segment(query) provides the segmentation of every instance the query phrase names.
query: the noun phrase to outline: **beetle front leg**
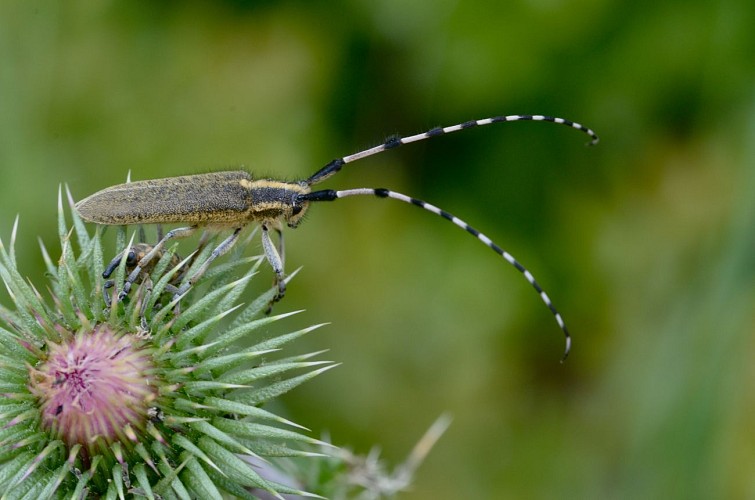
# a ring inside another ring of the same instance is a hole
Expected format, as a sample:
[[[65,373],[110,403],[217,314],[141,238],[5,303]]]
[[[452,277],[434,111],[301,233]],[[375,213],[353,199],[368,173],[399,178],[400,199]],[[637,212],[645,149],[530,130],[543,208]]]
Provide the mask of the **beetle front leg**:
[[[272,267],[275,274],[275,283],[278,289],[277,293],[273,298],[267,311],[268,315],[271,310],[273,304],[281,300],[284,296],[286,291],[286,287],[283,258],[274,244],[270,235],[268,225],[262,224],[262,240],[263,248],[266,258]],[[282,234],[277,230],[281,236],[282,243]]]

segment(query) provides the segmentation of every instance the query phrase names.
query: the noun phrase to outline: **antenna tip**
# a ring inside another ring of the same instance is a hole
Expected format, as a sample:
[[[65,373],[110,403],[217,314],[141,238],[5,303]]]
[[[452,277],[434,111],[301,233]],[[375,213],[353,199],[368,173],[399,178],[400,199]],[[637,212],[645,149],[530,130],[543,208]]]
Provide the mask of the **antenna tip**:
[[[562,358],[561,359],[561,363],[565,362],[570,352],[571,348],[571,337],[570,337],[567,332],[566,337],[566,344],[564,353]]]

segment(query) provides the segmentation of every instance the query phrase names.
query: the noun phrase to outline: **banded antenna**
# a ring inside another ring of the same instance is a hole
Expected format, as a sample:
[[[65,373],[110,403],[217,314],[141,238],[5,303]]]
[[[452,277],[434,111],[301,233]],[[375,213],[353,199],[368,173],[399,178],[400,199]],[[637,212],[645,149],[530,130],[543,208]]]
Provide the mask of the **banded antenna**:
[[[422,208],[447,220],[474,236],[482,243],[504,259],[521,273],[534,289],[551,312],[564,335],[566,344],[562,362],[567,358],[571,347],[571,336],[562,316],[553,304],[550,298],[531,273],[509,253],[495,243],[487,236],[454,215],[425,201],[383,188],[358,188],[345,190],[321,190],[297,195],[297,201],[304,202],[333,201],[337,199],[353,196],[374,196],[380,198],[391,198]],[[562,118],[540,115],[507,115],[478,120],[474,120],[451,126],[434,128],[426,132],[406,137],[392,137],[380,145],[332,161],[305,181],[310,186],[320,183],[337,173],[347,164],[403,145],[470,128],[498,123],[521,121],[544,121],[563,125],[579,130],[591,137],[589,145],[596,145],[600,139],[594,131],[578,123]]]
[[[304,181],[283,181],[272,179],[257,179],[243,169],[139,181],[108,187],[89,196],[75,205],[78,214],[84,221],[109,225],[187,223],[185,227],[175,228],[167,233],[133,266],[118,295],[119,300],[127,296],[131,287],[151,261],[162,252],[167,241],[187,237],[206,225],[219,224],[233,229],[232,233],[216,247],[198,270],[183,279],[173,296],[179,297],[185,294],[204,273],[212,262],[235,244],[242,229],[252,223],[260,224],[264,253],[275,274],[278,290],[270,305],[284,297],[287,282],[284,271],[282,223],[294,228],[302,221],[310,201],[330,201],[351,196],[366,195],[395,199],[423,208],[448,220],[471,234],[521,272],[551,311],[567,339],[564,360],[570,351],[570,335],[559,312],[529,271],[488,237],[453,215],[429,203],[386,189],[361,188],[338,191],[332,190],[311,191],[311,186],[322,182],[340,171],[344,165],[402,145],[478,126],[526,120],[551,122],[579,130],[591,137],[590,144],[596,144],[599,137],[590,129],[567,119],[538,115],[510,115],[470,121],[447,127],[438,127],[417,135],[391,138],[381,145],[347,156],[333,160]],[[271,229],[279,234],[279,247],[275,245],[270,236]],[[117,257],[105,272],[112,272],[121,259]]]

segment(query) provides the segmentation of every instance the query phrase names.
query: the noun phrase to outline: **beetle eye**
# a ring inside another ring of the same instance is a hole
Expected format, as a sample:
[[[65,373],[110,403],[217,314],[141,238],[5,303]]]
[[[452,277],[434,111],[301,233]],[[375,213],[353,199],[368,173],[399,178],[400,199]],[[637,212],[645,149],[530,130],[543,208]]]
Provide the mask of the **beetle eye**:
[[[295,204],[293,207],[292,215],[298,215],[302,210],[302,206],[300,205]]]
[[[127,256],[126,263],[127,265],[132,266],[137,263],[136,262],[136,255],[135,251],[131,250],[128,254]]]

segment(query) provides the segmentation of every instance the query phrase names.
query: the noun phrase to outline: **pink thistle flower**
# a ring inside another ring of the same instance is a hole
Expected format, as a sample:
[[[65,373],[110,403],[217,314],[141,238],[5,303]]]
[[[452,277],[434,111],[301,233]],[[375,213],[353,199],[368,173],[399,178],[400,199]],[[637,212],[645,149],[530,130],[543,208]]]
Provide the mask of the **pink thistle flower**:
[[[48,342],[47,359],[37,366],[30,369],[29,390],[39,399],[43,425],[70,446],[77,443],[89,449],[99,438],[108,443],[124,438],[123,429],[129,427],[143,430],[147,417],[147,413],[157,394],[150,353],[133,334],[116,334],[108,325],[100,325],[90,332],[82,332],[59,344]]]

